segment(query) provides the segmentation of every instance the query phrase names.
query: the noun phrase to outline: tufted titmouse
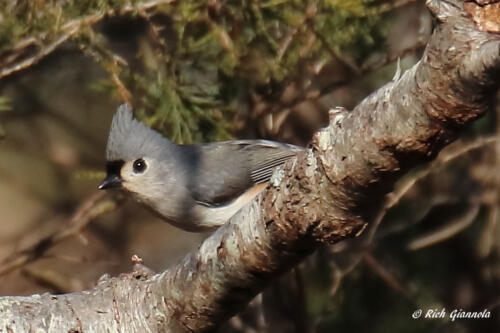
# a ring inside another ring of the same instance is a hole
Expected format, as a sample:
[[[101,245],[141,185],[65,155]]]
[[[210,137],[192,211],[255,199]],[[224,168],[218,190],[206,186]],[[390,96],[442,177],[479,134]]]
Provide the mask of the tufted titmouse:
[[[131,193],[134,197],[154,210],[170,223],[186,231],[201,231],[222,225],[242,207],[265,188],[274,168],[282,164],[304,148],[292,145],[262,140],[240,140],[194,145],[177,145],[160,134],[134,118],[130,106],[124,103],[118,109],[113,118],[108,140],[106,153],[107,163],[106,167],[107,177],[99,184],[99,189],[121,188]]]

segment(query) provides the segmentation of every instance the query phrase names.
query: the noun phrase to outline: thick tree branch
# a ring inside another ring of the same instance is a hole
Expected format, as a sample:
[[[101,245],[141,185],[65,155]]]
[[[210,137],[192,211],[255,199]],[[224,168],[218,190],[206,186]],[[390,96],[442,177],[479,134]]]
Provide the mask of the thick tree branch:
[[[266,191],[205,241],[200,247],[175,266],[160,274],[149,277],[134,273],[111,279],[103,278],[93,291],[58,296],[6,297],[0,300],[0,329],[18,331],[38,328],[59,331],[171,331],[204,331],[216,326],[241,309],[276,276],[288,270],[314,250],[318,242],[335,242],[358,234],[376,213],[383,198],[400,175],[412,167],[430,159],[457,136],[457,131],[469,122],[479,117],[489,109],[500,83],[500,35],[479,30],[463,8],[463,1],[428,1],[428,5],[439,22],[420,62],[397,79],[389,83],[367,98],[351,112],[332,112],[330,125],[316,134],[311,149],[276,172]]]

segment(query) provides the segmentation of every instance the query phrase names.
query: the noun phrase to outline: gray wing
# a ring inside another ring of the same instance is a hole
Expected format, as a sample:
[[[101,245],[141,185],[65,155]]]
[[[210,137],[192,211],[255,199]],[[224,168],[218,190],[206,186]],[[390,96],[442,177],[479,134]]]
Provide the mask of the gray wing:
[[[250,179],[255,184],[269,181],[269,180],[272,175],[274,168],[285,163],[289,159],[297,154],[297,152],[304,150],[304,148],[292,145],[262,140],[257,140],[240,150],[244,153],[248,152],[250,156]],[[250,141],[242,141],[242,145]]]
[[[270,178],[274,168],[282,164],[305,148],[287,144],[263,140],[239,140],[235,141],[219,142],[195,146],[191,146],[191,150],[196,150],[196,161],[190,160],[196,165],[192,168],[192,172],[189,190],[196,201],[207,206],[221,206],[230,202],[256,184],[267,182]]]

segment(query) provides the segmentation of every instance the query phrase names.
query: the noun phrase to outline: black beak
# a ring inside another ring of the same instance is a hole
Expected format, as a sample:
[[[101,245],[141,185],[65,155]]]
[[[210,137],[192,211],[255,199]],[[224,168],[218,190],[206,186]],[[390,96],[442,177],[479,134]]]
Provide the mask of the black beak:
[[[122,180],[119,176],[112,174],[108,174],[106,178],[99,184],[98,189],[101,190],[121,187]]]

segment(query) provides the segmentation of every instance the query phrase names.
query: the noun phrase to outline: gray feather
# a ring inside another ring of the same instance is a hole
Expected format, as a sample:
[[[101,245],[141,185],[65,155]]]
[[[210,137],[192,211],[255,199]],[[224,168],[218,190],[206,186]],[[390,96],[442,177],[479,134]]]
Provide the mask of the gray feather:
[[[190,190],[194,199],[199,203],[210,206],[218,206],[226,204],[234,199],[256,184],[268,181],[272,174],[274,168],[282,164],[304,148],[292,145],[262,140],[239,140],[235,141],[219,142],[189,147],[190,153],[199,157],[196,168],[192,169],[192,175],[190,185]]]
[[[122,160],[126,161],[131,160],[145,156],[155,157],[159,157],[162,153],[170,145],[175,146],[159,133],[153,130],[138,120],[134,119],[131,107],[127,104],[121,104],[113,118],[107,145],[106,155],[108,161],[118,160]]]

